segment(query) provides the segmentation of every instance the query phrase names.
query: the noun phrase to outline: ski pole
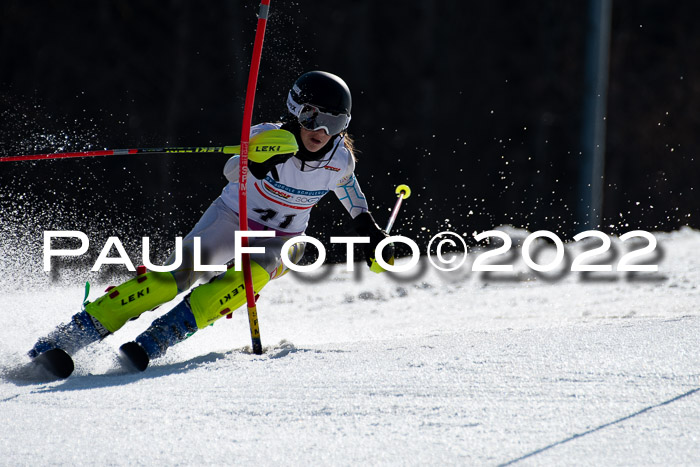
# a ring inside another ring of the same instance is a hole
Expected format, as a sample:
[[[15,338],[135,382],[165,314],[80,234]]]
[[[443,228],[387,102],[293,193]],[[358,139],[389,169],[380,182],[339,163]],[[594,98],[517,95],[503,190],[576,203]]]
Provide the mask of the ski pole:
[[[70,158],[101,156],[134,155],[143,154],[172,154],[199,153],[232,155],[241,153],[241,145],[234,146],[200,147],[143,148],[139,149],[121,149],[77,152],[10,156],[0,157],[0,162]],[[293,135],[285,130],[272,130],[255,135],[249,140],[248,151],[255,153],[263,153],[267,155],[296,153],[298,145]]]
[[[400,184],[396,189],[396,193],[398,196],[385,230],[386,233],[389,234],[398,215],[400,208],[402,204],[403,200],[409,197],[411,193],[411,188],[404,184]],[[378,273],[385,271],[376,261],[376,259],[372,259],[372,263],[369,269],[373,272]],[[393,264],[393,261],[390,261],[390,264]]]
[[[240,167],[239,178],[239,207],[240,231],[248,231],[247,204],[247,185],[249,142],[253,108],[266,23],[268,17],[270,0],[261,0],[251,63],[247,87],[241,135]],[[250,258],[246,252],[242,254],[242,267],[244,275],[246,297],[253,352],[257,355],[262,355],[262,347],[251,271]],[[241,246],[244,250],[249,245],[248,237],[242,236]]]
[[[399,196],[394,207],[386,228],[385,229],[386,233],[389,234],[398,215],[399,210],[404,199],[408,198],[412,194],[410,189],[407,185],[403,184],[396,187],[396,194]]]
[[[30,155],[8,156],[0,157],[0,162],[56,159],[67,158],[76,158],[102,156],[135,155],[144,154],[166,154],[177,153],[181,154],[190,153],[227,154],[237,154],[241,146],[219,146],[217,147],[181,147],[159,148],[118,149],[59,153],[38,154]]]

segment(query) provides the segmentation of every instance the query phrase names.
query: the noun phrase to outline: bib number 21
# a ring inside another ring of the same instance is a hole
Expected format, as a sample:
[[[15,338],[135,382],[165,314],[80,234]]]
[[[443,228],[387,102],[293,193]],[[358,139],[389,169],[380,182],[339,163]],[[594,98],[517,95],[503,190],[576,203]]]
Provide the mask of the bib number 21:
[[[278,216],[278,212],[272,209],[267,209],[258,208],[252,210],[259,214],[260,221],[266,222],[271,220]],[[284,229],[290,225],[296,215],[297,214],[289,214],[283,217],[285,218],[278,225],[279,229]]]

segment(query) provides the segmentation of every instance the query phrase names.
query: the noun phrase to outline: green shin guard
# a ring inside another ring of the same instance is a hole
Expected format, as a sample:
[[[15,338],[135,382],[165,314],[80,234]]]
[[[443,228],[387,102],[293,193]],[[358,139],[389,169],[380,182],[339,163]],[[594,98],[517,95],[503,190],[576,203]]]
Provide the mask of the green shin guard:
[[[243,271],[236,271],[232,267],[227,272],[208,283],[197,287],[190,296],[190,306],[198,328],[202,329],[222,317],[231,313],[236,309],[246,303],[246,297]],[[254,292],[258,293],[270,280],[270,276],[267,271],[254,262],[251,262],[251,270]]]
[[[178,292],[177,283],[170,272],[155,272],[151,271],[138,276],[110,290],[104,295],[95,301],[85,305],[85,311],[96,319],[110,332],[114,332],[122,327],[128,320],[137,318],[141,314],[175,298]]]

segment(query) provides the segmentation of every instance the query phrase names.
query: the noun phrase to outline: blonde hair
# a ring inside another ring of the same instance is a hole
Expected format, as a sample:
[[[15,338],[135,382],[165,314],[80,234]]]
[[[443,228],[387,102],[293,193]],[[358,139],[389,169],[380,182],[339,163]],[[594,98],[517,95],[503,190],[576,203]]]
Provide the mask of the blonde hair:
[[[350,153],[353,159],[353,161],[357,161],[356,153],[357,153],[361,152],[355,148],[355,143],[353,138],[347,133],[344,136],[344,143],[345,147]]]

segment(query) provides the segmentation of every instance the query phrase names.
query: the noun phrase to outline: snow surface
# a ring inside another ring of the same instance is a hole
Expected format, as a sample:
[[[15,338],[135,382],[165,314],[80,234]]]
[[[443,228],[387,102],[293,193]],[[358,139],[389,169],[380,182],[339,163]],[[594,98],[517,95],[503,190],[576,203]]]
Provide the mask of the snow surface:
[[[252,355],[245,309],[177,345],[142,374],[127,373],[116,363],[116,348],[145,329],[168,306],[132,322],[116,334],[77,353],[75,374],[64,381],[46,381],[28,362],[26,351],[43,335],[76,312],[83,297],[83,287],[27,274],[18,282],[0,282],[0,356],[0,465],[239,465],[243,464],[422,465],[455,464],[700,465],[700,232],[686,228],[676,232],[655,234],[663,250],[659,274],[641,273],[632,278],[620,273],[599,273],[584,281],[580,272],[545,278],[521,269],[517,274],[483,277],[468,271],[468,263],[460,272],[440,273],[430,266],[411,278],[345,272],[338,266],[324,269],[329,276],[311,283],[307,277],[287,276],[268,285],[258,305],[265,354]],[[41,272],[40,257],[22,258],[4,250],[3,277],[21,266]]]

